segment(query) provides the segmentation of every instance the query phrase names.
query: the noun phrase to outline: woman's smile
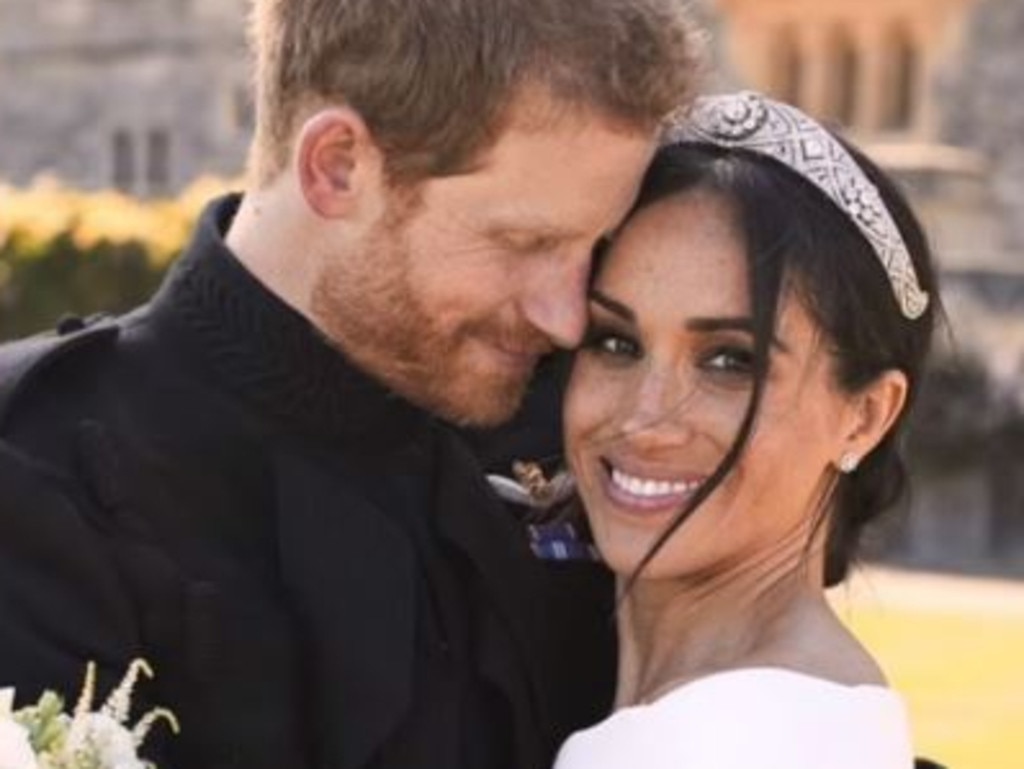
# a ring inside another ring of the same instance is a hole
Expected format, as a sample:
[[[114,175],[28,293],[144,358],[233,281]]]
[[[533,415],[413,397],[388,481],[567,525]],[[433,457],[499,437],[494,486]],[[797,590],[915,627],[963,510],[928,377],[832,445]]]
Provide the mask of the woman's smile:
[[[675,513],[682,509],[690,498],[697,492],[706,479],[704,475],[677,472],[670,469],[635,469],[629,464],[602,457],[599,466],[603,480],[603,491],[609,502],[618,510],[628,515],[650,516],[660,513]]]

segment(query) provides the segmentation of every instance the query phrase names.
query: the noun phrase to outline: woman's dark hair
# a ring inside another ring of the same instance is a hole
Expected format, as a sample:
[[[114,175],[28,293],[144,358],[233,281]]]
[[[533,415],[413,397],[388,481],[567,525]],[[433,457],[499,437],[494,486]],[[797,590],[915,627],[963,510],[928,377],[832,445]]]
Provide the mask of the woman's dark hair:
[[[833,359],[836,382],[847,392],[857,392],[888,370],[901,370],[909,382],[906,406],[888,433],[853,473],[838,476],[832,494],[832,510],[827,522],[825,580],[827,587],[844,580],[865,526],[901,498],[908,480],[900,445],[908,412],[918,391],[935,323],[938,299],[937,281],[927,240],[909,205],[891,180],[859,151],[842,142],[881,194],[907,245],[922,289],[932,298],[923,316],[911,321],[901,313],[887,275],[872,247],[851,220],[813,184],[779,162],[746,150],[687,143],[664,146],[657,154],[645,178],[633,212],[673,195],[707,193],[725,202],[734,219],[735,229],[745,247],[754,331],[754,382],[747,410],[730,449],[704,485],[653,544],[634,572],[634,579],[686,519],[709,497],[738,461],[754,429],[769,365],[769,347],[783,295],[793,289],[821,331]]]

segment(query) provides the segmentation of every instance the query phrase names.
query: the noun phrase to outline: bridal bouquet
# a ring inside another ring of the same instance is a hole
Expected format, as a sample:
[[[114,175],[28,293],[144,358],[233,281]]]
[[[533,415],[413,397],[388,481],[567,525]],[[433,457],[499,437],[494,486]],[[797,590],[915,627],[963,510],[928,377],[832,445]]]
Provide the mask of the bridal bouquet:
[[[92,710],[95,693],[96,669],[92,662],[88,666],[82,692],[72,712],[66,714],[62,697],[51,692],[44,693],[37,704],[13,710],[14,690],[0,688],[0,769],[155,769],[154,765],[138,757],[138,750],[154,725],[163,719],[176,734],[179,726],[172,712],[161,707],[148,712],[133,726],[128,723],[133,690],[141,674],[152,678],[153,672],[144,660],[136,660],[130,666],[124,678],[98,710]]]

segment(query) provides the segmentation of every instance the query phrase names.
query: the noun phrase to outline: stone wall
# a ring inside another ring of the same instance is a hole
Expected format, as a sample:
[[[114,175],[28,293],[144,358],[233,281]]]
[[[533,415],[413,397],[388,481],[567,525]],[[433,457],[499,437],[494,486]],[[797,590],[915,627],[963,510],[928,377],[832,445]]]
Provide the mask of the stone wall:
[[[173,192],[203,174],[238,175],[251,131],[251,110],[248,105],[248,73],[244,42],[244,0],[153,0],[142,2],[124,0],[2,0],[0,14],[0,178],[23,185],[42,174],[53,174],[81,188],[116,186],[141,195]]]
[[[948,63],[942,74],[940,98],[945,107],[942,131],[948,141],[964,146],[977,147],[990,160],[998,206],[1008,226],[1008,246],[1016,255],[1016,264],[1024,272],[1024,45],[1024,4],[1018,0],[981,0],[965,32],[962,55]]]
[[[977,0],[714,0],[711,4],[724,21],[723,49],[730,68],[748,85],[794,103],[814,115],[864,133],[881,134],[918,141],[933,141],[937,133],[936,103],[927,96],[940,65],[956,50],[965,18]]]

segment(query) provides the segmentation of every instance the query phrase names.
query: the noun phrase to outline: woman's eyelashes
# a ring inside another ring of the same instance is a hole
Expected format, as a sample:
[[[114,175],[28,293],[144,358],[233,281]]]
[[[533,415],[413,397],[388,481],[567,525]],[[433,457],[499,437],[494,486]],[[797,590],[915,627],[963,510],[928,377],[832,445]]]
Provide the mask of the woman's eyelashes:
[[[719,344],[702,354],[700,363],[702,368],[710,372],[727,376],[746,379],[752,377],[754,370],[754,352],[750,347],[738,344]]]
[[[639,359],[643,353],[643,349],[637,340],[623,331],[599,324],[591,324],[588,328],[583,341],[583,349],[609,359],[625,361]]]
[[[699,338],[691,341],[689,350],[682,357],[684,364],[690,366],[709,378],[733,385],[747,382],[754,376],[754,352],[751,344],[740,341],[727,341]],[[637,335],[605,323],[592,323],[585,334],[582,349],[616,365],[626,365],[642,359],[648,354]]]

